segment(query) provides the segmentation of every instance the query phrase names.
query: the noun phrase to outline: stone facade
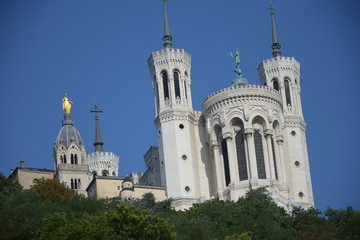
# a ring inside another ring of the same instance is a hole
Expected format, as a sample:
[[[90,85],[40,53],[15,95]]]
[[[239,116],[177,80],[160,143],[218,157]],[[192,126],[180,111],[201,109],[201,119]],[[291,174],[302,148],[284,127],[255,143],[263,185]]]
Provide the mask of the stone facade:
[[[36,184],[39,180],[43,178],[46,179],[53,179],[54,177],[54,172],[53,170],[34,168],[27,168],[23,166],[24,167],[18,167],[14,170],[13,170],[8,178],[8,179],[12,181],[12,183],[17,183],[21,185],[25,190],[30,189],[32,185]]]
[[[164,172],[157,171],[158,177],[164,179],[167,196],[173,198],[174,209],[187,209],[195,203],[214,198],[235,201],[251,188],[266,187],[279,205],[289,210],[294,205],[305,207],[314,206],[305,131],[306,125],[303,118],[300,95],[300,64],[293,58],[277,56],[264,61],[257,67],[261,85],[249,85],[243,84],[224,88],[209,95],[202,104],[202,111],[192,110],[190,70],[191,66],[191,55],[184,50],[167,47],[151,54],[148,62],[155,100],[155,125],[158,135],[158,158]],[[149,160],[145,158],[148,169],[142,180],[147,183],[151,182],[148,172],[154,169]]]
[[[163,165],[163,163],[160,163],[158,150],[158,147],[151,146],[147,152],[144,156],[144,159],[147,169],[148,170],[144,173],[142,175],[139,182],[142,185],[153,186],[157,186],[164,187],[165,185],[165,169]],[[134,182],[135,184],[135,179]]]
[[[87,154],[87,163],[89,167],[89,171],[94,175],[109,176],[118,176],[119,158],[118,156],[111,152],[93,152],[95,153]]]
[[[161,201],[166,199],[165,188],[148,186],[138,185],[134,184],[130,178],[119,177],[109,176],[95,176],[93,180],[90,183],[86,190],[90,198],[101,199],[108,198],[119,197],[123,199],[127,199],[142,198],[143,195],[147,193],[152,193],[155,197],[156,201]]]

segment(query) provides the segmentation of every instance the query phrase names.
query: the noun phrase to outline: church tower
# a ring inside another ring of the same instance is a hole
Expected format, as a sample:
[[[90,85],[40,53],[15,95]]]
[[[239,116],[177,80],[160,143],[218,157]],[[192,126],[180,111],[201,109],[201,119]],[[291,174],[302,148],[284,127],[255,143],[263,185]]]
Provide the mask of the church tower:
[[[284,162],[286,170],[284,178],[285,178],[288,186],[290,186],[288,190],[292,200],[301,205],[314,205],[313,197],[307,148],[306,139],[306,124],[303,116],[300,95],[300,63],[292,57],[285,57],[281,55],[281,46],[279,43],[276,30],[273,8],[270,5],[271,24],[272,22],[272,53],[273,57],[263,61],[257,68],[261,83],[272,88],[280,93],[282,101],[284,122],[282,127],[283,139],[279,139],[283,144],[283,151],[285,162]]]
[[[172,48],[172,37],[170,34],[165,0],[163,4],[164,24],[164,49],[159,50],[152,53],[148,60],[148,64],[153,86],[155,105],[155,124],[158,136],[159,152],[159,158],[162,171],[165,171],[165,181],[168,198],[173,198],[173,206],[177,209],[189,208],[199,197],[200,188],[199,183],[199,176],[197,163],[198,155],[196,150],[197,144],[195,135],[198,131],[196,128],[200,113],[193,112],[191,94],[191,80],[190,76],[191,62],[191,55],[183,49]]]
[[[61,182],[65,182],[68,187],[77,191],[82,194],[86,195],[86,188],[89,183],[89,176],[90,178],[88,167],[86,163],[86,152],[85,148],[84,143],[78,131],[74,126],[74,121],[72,120],[70,112],[71,108],[71,102],[68,98],[66,93],[62,101],[62,105],[64,110],[64,119],[62,122],[62,127],[59,132],[56,140],[54,146],[54,151],[53,153],[55,169],[55,178]]]
[[[91,172],[92,176],[96,175],[107,176],[118,176],[118,172],[119,158],[118,156],[111,152],[103,152],[103,143],[101,138],[99,118],[98,113],[100,113],[103,111],[98,109],[95,104],[95,109],[90,111],[95,113],[95,141],[93,145],[95,146],[95,152],[87,155],[87,163],[89,166],[89,171]]]

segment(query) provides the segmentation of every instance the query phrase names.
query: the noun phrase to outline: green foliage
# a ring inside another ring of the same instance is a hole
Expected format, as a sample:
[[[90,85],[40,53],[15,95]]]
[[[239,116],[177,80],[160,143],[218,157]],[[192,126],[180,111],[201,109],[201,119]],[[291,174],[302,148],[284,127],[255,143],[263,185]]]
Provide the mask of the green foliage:
[[[5,189],[10,187],[11,189],[12,187],[21,189],[22,187],[18,184],[16,183],[14,184],[1,173],[0,174],[0,192],[1,192]]]
[[[156,202],[155,197],[152,193],[145,193],[141,199],[137,199],[131,202],[136,208],[141,209],[147,209],[152,213],[169,212],[171,209],[171,205],[172,199],[168,199],[163,201],[160,201]]]
[[[225,237],[225,239],[223,240],[252,240],[251,235],[250,233],[243,233],[241,234],[236,234],[229,236]]]
[[[86,240],[110,240],[114,239],[129,240],[146,240],[150,239],[155,240],[168,240],[172,239],[170,227],[166,221],[158,216],[149,214],[147,210],[138,210],[131,206],[124,204],[118,204],[115,209],[94,214],[85,214],[79,218],[70,214],[62,213],[55,213],[46,217],[43,225],[37,233],[40,240],[50,239],[55,240],[65,240],[69,239]]]
[[[54,179],[46,179],[42,178],[34,185],[30,188],[30,191],[34,191],[38,193],[44,201],[45,200],[64,202],[70,200],[75,194],[76,196],[76,191],[67,187],[64,183],[60,183],[58,180]]]
[[[336,210],[329,208],[325,211],[325,215],[328,219],[328,225],[329,223],[331,230],[336,233],[335,234],[338,239],[347,240],[353,240],[360,239],[360,212],[355,210],[351,207],[347,207],[347,209],[346,210],[340,209],[341,210]]]
[[[306,210],[295,206],[291,213],[291,222],[292,226],[296,233],[297,239],[302,240],[308,240],[329,239],[333,239],[330,232],[328,231],[328,227],[326,223],[326,219],[324,217],[320,216],[321,212],[314,208],[310,208]]]
[[[223,239],[225,235],[230,239],[250,231],[252,240],[263,239],[289,240],[294,239],[294,233],[290,225],[290,217],[284,210],[276,205],[269,196],[265,189],[260,188],[249,192],[244,198],[240,198],[238,202],[232,202],[216,200],[209,201],[201,204],[197,204],[189,210],[184,212],[173,213],[169,218],[169,222],[174,223],[177,234],[176,239],[182,240],[189,239]]]
[[[113,240],[117,239],[126,240],[134,240],[151,239],[166,240],[170,239],[179,240],[264,240],[280,239],[293,240],[353,240],[360,239],[360,212],[350,207],[344,210],[327,209],[324,214],[313,208],[308,209],[296,208],[289,214],[275,204],[265,189],[261,188],[250,191],[236,202],[214,200],[194,205],[191,209],[181,212],[171,210],[171,200],[156,202],[153,194],[145,194],[143,198],[130,201],[125,201],[118,198],[99,200],[90,199],[83,196],[71,193],[65,197],[60,196],[63,192],[67,193],[69,189],[58,182],[48,182],[43,180],[30,191],[25,191],[17,184],[13,184],[0,174],[0,239],[8,240],[37,239],[56,239]],[[50,186],[54,186],[50,193],[43,194]],[[45,187],[38,187],[43,183]]]

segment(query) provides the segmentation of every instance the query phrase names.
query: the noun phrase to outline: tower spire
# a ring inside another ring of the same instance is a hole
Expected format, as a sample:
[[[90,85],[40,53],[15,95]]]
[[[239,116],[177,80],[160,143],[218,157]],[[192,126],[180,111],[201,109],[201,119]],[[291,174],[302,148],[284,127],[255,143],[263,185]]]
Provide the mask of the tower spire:
[[[281,55],[281,51],[280,50],[281,46],[278,41],[275,22],[274,16],[274,12],[275,8],[271,5],[270,6],[268,9],[270,9],[271,20],[272,26],[272,45],[273,53],[272,51],[273,57],[276,57]]]
[[[164,34],[163,38],[164,44],[163,44],[165,48],[171,48],[172,46],[172,41],[171,43],[172,37],[170,34],[168,21],[166,7],[167,3],[167,0],[161,0],[163,1],[163,5],[164,21]]]
[[[101,112],[99,113],[103,112],[102,110],[98,110],[97,105],[95,105],[95,110],[90,110],[90,112],[95,112],[95,143],[94,141],[95,151],[98,152],[102,152],[102,147],[104,143],[101,140],[100,128],[99,124],[99,120],[98,113]]]

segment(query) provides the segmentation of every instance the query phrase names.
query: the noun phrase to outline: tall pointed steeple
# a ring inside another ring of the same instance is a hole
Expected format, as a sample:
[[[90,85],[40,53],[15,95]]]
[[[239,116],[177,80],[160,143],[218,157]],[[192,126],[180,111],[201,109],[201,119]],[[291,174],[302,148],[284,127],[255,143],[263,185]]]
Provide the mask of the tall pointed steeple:
[[[166,5],[167,0],[161,0],[163,1],[163,5],[164,21],[164,34],[163,38],[164,44],[163,44],[165,48],[171,48],[172,46],[172,41],[171,43],[172,37],[170,34],[168,21],[166,7],[167,3]]]
[[[272,51],[273,57],[281,56],[281,52],[280,50],[281,46],[278,41],[275,22],[274,16],[274,12],[272,11],[276,9],[272,7],[272,5],[271,4],[269,8],[270,10],[271,19],[272,27],[272,45],[273,53]]]
[[[97,105],[95,105],[95,110],[90,110],[90,112],[95,112],[95,143],[94,141],[95,151],[98,152],[103,152],[102,147],[104,143],[102,142],[101,137],[100,131],[99,120],[98,113],[100,112],[101,114],[102,110],[98,110]]]

